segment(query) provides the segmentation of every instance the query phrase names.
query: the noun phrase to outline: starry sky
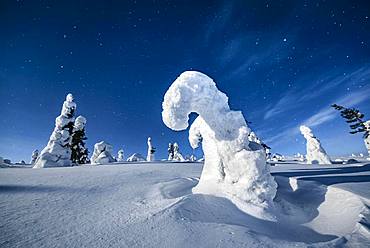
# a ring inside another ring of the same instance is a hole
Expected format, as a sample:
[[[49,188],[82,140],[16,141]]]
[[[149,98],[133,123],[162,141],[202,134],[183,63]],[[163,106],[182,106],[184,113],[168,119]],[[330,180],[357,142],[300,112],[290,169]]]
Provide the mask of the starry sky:
[[[330,155],[344,155],[366,151],[361,135],[350,135],[348,126],[329,105],[335,103],[358,108],[370,119],[370,2],[353,0],[271,1],[258,0],[250,1],[166,1],[162,0],[132,1],[32,1],[15,1],[1,0],[0,5],[0,156],[17,161],[22,159],[28,161],[33,150],[45,146],[54,127],[54,120],[58,116],[66,94],[70,92],[74,94],[77,105],[77,114],[87,117],[87,144],[91,152],[94,143],[104,140],[112,144],[115,152],[122,147],[127,156],[135,152],[146,154],[146,139],[150,135],[157,150],[156,158],[166,158],[168,142],[178,141],[182,153],[201,155],[201,149],[193,151],[187,141],[188,131],[175,132],[168,129],[163,123],[161,117],[161,104],[165,91],[181,72],[188,70],[197,70],[207,74],[215,80],[219,89],[228,95],[231,108],[242,111],[250,126],[265,143],[272,147],[272,151],[284,154],[305,153],[305,142],[298,129],[301,124],[309,125]]]

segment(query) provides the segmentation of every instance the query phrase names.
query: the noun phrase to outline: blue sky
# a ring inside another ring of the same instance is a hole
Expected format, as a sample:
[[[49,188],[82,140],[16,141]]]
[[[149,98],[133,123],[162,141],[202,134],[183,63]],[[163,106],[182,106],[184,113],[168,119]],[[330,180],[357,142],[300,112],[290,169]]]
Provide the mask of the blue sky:
[[[193,153],[187,141],[188,131],[175,132],[168,129],[163,123],[161,117],[161,103],[165,91],[181,72],[188,70],[199,70],[213,78],[220,89],[228,95],[231,109],[241,110],[253,129],[276,152],[286,154],[305,153],[305,141],[298,131],[299,125],[306,124],[310,126],[330,155],[337,155],[366,152],[361,135],[350,135],[348,126],[329,105],[335,103],[359,108],[369,119],[370,110],[370,3],[365,1],[291,1],[81,1],[0,1],[0,92],[1,104],[0,155],[16,161],[21,159],[28,160],[34,148],[42,149],[46,145],[66,94],[70,92],[74,94],[77,105],[77,114],[87,117],[88,146],[91,152],[94,143],[104,140],[112,144],[116,153],[122,147],[128,155],[134,152],[146,153],[146,138],[151,136],[156,147],[158,159],[166,157],[167,143],[177,141],[184,154]],[[196,155],[202,154],[200,150],[195,150]]]

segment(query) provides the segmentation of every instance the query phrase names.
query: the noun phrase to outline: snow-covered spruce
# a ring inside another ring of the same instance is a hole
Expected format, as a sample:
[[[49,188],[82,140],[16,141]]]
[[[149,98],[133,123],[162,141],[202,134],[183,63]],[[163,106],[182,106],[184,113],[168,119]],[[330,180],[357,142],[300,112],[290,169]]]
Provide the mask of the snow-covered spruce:
[[[125,161],[124,158],[124,150],[122,149],[120,149],[117,154],[117,160],[116,158],[117,162],[124,162]]]
[[[364,142],[368,152],[368,153],[370,157],[370,135],[366,135],[366,133],[369,134],[370,134],[370,120],[369,120],[365,122],[364,121],[365,132]]]
[[[72,94],[68,94],[65,101],[64,101],[61,113],[55,120],[55,126],[54,130],[51,135],[49,141],[47,145],[41,152],[33,168],[55,167],[72,166],[71,153],[70,143],[71,141],[71,135],[73,128],[74,118],[74,114],[76,109],[76,105]]]
[[[184,159],[183,155],[180,152],[178,143],[175,142],[173,145],[174,155],[173,154],[173,159],[174,161],[178,161],[182,162],[186,160]]]
[[[103,141],[96,143],[94,146],[94,151],[92,156],[90,160],[91,160],[91,164],[103,164],[115,162],[115,160],[112,155],[112,149],[113,151],[112,145],[109,144],[104,141]]]
[[[172,161],[174,156],[174,147],[172,143],[169,143],[168,147],[167,151],[168,149],[168,161]]]
[[[75,121],[74,123],[74,127],[72,133],[71,149],[72,155],[71,153],[72,162],[76,164],[86,164],[90,162],[89,158],[88,157],[88,150],[85,146],[85,141],[87,138],[85,133],[86,119],[86,118],[82,116],[78,116]]]
[[[303,125],[301,126],[300,127],[300,131],[307,141],[306,148],[307,151],[306,158],[308,164],[331,164],[330,158],[329,157],[324,149],[321,145],[320,141],[316,138],[309,127]]]
[[[146,159],[139,153],[136,153],[132,154],[132,155],[128,157],[127,162],[135,162],[146,161]]]
[[[193,190],[193,193],[209,194],[228,198],[243,210],[251,206],[269,207],[276,193],[277,185],[270,173],[270,169],[266,162],[266,155],[262,146],[254,142],[249,142],[248,136],[251,132],[241,112],[230,110],[227,96],[217,88],[215,82],[206,75],[195,71],[188,71],[181,74],[172,84],[164,96],[162,117],[165,125],[174,130],[185,130],[188,126],[189,114],[193,112],[199,114],[191,126],[189,133],[189,140],[192,147],[196,148],[201,140],[205,158],[205,162],[199,183]]]
[[[149,162],[151,162],[155,160],[155,156],[154,155],[155,151],[155,147],[153,147],[151,139],[151,137],[148,137],[147,143],[148,147],[147,156],[146,160]]]
[[[39,151],[40,150],[36,149],[32,152],[30,164],[32,165],[33,163],[34,165],[39,155]]]

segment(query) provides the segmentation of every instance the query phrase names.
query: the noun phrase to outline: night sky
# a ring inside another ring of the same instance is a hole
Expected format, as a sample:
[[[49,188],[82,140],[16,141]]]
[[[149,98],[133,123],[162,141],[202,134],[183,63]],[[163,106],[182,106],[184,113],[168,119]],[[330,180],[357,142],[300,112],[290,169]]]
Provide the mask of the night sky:
[[[11,159],[15,162],[24,159],[28,162],[33,149],[45,147],[67,93],[73,93],[77,107],[77,114],[87,117],[87,143],[91,153],[94,143],[104,140],[112,144],[115,152],[122,147],[127,155],[136,152],[146,154],[146,138],[151,135],[159,159],[166,157],[168,142],[177,141],[184,155],[193,153],[187,140],[188,131],[178,132],[171,131],[163,124],[161,116],[161,103],[166,90],[179,74],[186,70],[197,70],[207,74],[215,80],[219,89],[228,94],[231,109],[241,110],[255,132],[276,152],[284,154],[305,153],[305,142],[297,127],[304,123],[311,127],[330,155],[342,155],[366,151],[361,135],[350,135],[348,126],[329,105],[333,103],[357,107],[370,119],[370,1],[258,1],[94,1],[14,1],[0,0],[0,103],[1,107],[0,156]],[[195,155],[202,154],[198,148]]]

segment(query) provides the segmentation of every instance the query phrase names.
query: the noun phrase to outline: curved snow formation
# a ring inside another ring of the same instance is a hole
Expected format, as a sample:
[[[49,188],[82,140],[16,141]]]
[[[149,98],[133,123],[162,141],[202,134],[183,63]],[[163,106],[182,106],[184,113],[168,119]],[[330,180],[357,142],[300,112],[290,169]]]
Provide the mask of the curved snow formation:
[[[50,137],[47,145],[41,152],[35,163],[33,168],[56,167],[72,166],[71,153],[70,145],[71,137],[71,133],[73,128],[74,120],[74,115],[76,108],[76,104],[72,94],[68,94],[65,101],[64,101],[61,113],[55,120],[55,127]]]
[[[324,149],[321,145],[320,141],[316,138],[309,127],[303,125],[301,126],[300,127],[300,131],[307,141],[306,150],[307,148],[307,153],[306,157],[308,165],[309,164],[331,164],[330,158],[329,157]]]
[[[113,150],[112,146],[104,141],[99,142],[94,145],[94,150],[93,154],[91,158],[91,164],[99,164],[110,163],[115,162],[115,161],[112,155],[112,150]]]
[[[229,110],[228,97],[222,92],[218,90],[214,81],[206,75],[196,71],[186,71],[179,76],[168,89],[164,97],[162,117],[165,125],[174,130],[185,130],[188,126],[189,114],[193,112],[199,115],[191,126],[189,133],[189,141],[192,147],[196,148],[201,141],[205,158],[205,162],[199,183],[193,188],[192,192],[226,197],[235,203],[239,208],[244,209],[245,203],[250,203],[262,207],[267,207],[271,204],[276,192],[277,185],[270,173],[269,167],[266,163],[266,155],[262,146],[248,140],[248,136],[251,132],[241,112]]]

